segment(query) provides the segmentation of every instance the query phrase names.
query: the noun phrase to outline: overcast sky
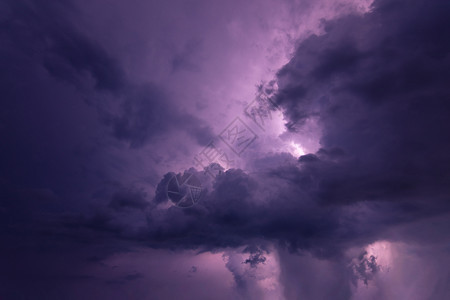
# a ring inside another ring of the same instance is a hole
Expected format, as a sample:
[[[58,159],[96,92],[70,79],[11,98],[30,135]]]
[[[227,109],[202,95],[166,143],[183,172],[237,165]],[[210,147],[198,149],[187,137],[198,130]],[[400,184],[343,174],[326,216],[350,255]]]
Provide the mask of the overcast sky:
[[[450,2],[446,0],[317,0],[170,0],[96,0],[64,1],[0,0],[0,299],[265,299],[270,300],[311,299],[409,299],[450,299]]]

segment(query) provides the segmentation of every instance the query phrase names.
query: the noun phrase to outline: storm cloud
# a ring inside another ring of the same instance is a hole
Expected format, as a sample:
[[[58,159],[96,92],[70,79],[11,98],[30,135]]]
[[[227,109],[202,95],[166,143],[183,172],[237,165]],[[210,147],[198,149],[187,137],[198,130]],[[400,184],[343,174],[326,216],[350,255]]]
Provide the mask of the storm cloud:
[[[157,299],[186,296],[205,300],[220,289],[219,299],[398,299],[445,299],[449,297],[448,248],[450,177],[450,89],[448,85],[450,78],[450,4],[446,1],[399,1],[376,0],[362,13],[344,0],[341,11],[326,1],[333,13],[325,11],[316,31],[308,31],[296,42],[288,61],[276,71],[270,83],[278,88],[270,90],[273,112],[283,112],[283,136],[306,137],[321,146],[300,156],[288,151],[273,151],[271,133],[259,131],[257,140],[240,158],[239,168],[223,169],[214,177],[192,164],[193,153],[213,141],[219,143],[215,130],[229,118],[237,116],[251,100],[236,99],[207,98],[244,85],[253,72],[239,78],[239,62],[265,47],[275,61],[276,44],[284,37],[293,38],[278,21],[286,8],[304,7],[307,12],[318,10],[311,1],[284,1],[279,12],[266,8],[275,5],[270,1],[254,8],[266,14],[249,22],[246,7],[236,13],[239,3],[224,4],[225,20],[212,18],[213,6],[202,2],[180,5],[182,13],[161,4],[161,10],[137,1],[131,12],[122,12],[120,3],[107,9],[102,1],[78,6],[71,2],[47,3],[5,1],[0,8],[1,76],[2,107],[0,129],[3,145],[0,149],[0,231],[3,241],[0,298],[93,299],[97,296],[117,298],[127,295],[130,288],[139,287],[134,299]],[[179,172],[191,173],[201,181],[203,190],[196,205],[185,209],[174,206],[168,196],[167,183]],[[86,17],[92,9],[100,20],[117,18],[117,36],[111,35],[96,18]],[[140,25],[142,8],[153,18],[144,18],[152,39],[140,39],[147,34]],[[186,25],[203,33],[180,38]],[[168,17],[201,21],[189,23],[161,19],[160,12]],[[269,30],[269,24],[279,26],[280,36]],[[86,292],[73,293],[78,283],[86,288]],[[256,98],[262,87],[251,82]],[[242,115],[243,120],[256,132],[258,128]],[[308,128],[312,124],[321,130],[311,133]],[[135,67],[142,63],[145,77]],[[145,64],[160,55],[160,60]],[[246,37],[254,38],[247,46]]]

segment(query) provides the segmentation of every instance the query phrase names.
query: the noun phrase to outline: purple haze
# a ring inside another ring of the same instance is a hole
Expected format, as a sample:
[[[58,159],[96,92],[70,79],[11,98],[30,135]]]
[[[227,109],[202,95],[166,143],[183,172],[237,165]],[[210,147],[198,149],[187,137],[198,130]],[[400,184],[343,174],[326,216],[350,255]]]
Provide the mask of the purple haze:
[[[0,115],[0,299],[375,299],[450,299],[450,85],[450,5],[448,1],[352,0],[172,1],[116,0],[64,1],[5,0],[0,3],[0,85],[2,104]],[[168,199],[173,175],[185,171],[199,180],[203,189],[192,207],[179,208]],[[213,144],[216,148],[215,162],[221,163],[221,173],[212,164],[206,171],[194,160]],[[233,119],[245,123],[234,132],[245,131],[250,135],[232,138]]]

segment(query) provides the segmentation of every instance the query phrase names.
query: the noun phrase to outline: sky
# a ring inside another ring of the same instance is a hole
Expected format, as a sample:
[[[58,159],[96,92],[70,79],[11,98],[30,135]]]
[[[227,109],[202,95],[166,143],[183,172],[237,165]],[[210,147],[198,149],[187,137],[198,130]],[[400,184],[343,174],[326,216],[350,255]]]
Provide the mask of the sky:
[[[0,299],[246,299],[283,300],[450,299],[450,3],[446,0],[276,0],[170,0],[90,0],[34,1],[0,0],[0,280]]]

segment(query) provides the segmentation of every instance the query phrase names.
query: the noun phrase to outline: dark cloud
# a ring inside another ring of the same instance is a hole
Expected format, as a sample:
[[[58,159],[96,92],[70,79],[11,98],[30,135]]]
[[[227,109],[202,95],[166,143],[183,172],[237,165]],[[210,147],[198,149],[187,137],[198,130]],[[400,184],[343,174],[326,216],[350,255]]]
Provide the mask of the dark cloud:
[[[305,154],[307,155],[303,155],[299,157],[299,162],[304,163],[309,163],[319,161],[319,159],[316,155],[312,154]]]
[[[158,224],[165,229],[158,231],[160,239],[177,245],[218,247],[243,245],[253,239],[272,239],[294,251],[307,250],[320,257],[340,257],[344,250],[389,237],[388,228],[449,212],[447,199],[450,192],[448,183],[450,143],[450,126],[446,120],[450,112],[448,100],[450,92],[446,83],[450,79],[449,60],[450,45],[443,29],[449,27],[447,15],[450,7],[442,1],[428,3],[417,1],[410,3],[376,1],[372,12],[363,16],[350,16],[324,24],[326,32],[323,36],[313,36],[301,43],[292,60],[279,73],[279,89],[277,103],[284,111],[290,126],[300,128],[305,120],[313,117],[318,118],[323,130],[322,147],[317,153],[301,156],[297,164],[284,164],[263,173],[248,175],[238,170],[230,170],[218,176],[212,192],[203,204],[188,211],[170,211],[157,223],[150,222],[150,233]],[[362,259],[356,266],[357,274],[366,283],[376,271],[375,257]],[[170,240],[162,239],[163,231]],[[426,18],[416,18],[425,12]],[[176,218],[176,224],[169,224]]]
[[[150,142],[156,138],[162,138],[178,132],[182,132],[186,135],[192,137],[194,141],[201,145],[206,145],[214,136],[210,127],[203,121],[191,115],[183,113],[169,99],[167,95],[159,88],[151,84],[147,84],[142,86],[128,88],[123,96],[119,105],[119,111],[116,113],[111,113],[107,111],[102,111],[103,120],[112,128],[113,134],[117,139],[127,141],[132,148],[138,148]]]
[[[197,267],[196,266],[192,266],[190,270],[188,271],[191,273],[196,273],[197,271]]]
[[[145,192],[141,190],[122,189],[124,190],[119,191],[114,194],[110,203],[110,207],[114,208],[114,209],[118,210],[126,208],[139,209],[144,209],[150,204],[147,200],[147,196]]]
[[[326,202],[403,199],[407,197],[436,198],[449,192],[441,174],[449,174],[449,126],[445,116],[449,113],[447,80],[450,76],[448,55],[443,55],[450,49],[447,36],[443,31],[449,25],[444,13],[450,8],[443,2],[424,3],[420,1],[409,3],[395,1],[388,5],[382,1],[376,1],[373,12],[360,17],[352,16],[325,23],[326,34],[319,36],[312,36],[300,45],[291,61],[279,73],[280,90],[277,101],[288,117],[287,127],[300,127],[307,118],[318,117],[323,130],[322,145],[327,149],[338,147],[346,156],[345,160],[337,165],[331,164],[327,165],[330,158],[323,158],[321,166],[304,166],[320,177],[320,198]],[[301,162],[311,162],[317,159],[310,154],[300,157]],[[318,152],[323,156],[326,152],[322,150]]]
[[[138,85],[131,83],[119,60],[115,58],[108,50],[70,22],[74,17],[72,2],[64,1],[58,4],[38,4],[33,1],[18,2],[9,0],[6,5],[9,9],[2,31],[2,40],[6,46],[2,51],[9,59],[4,61],[6,68],[10,73],[9,78],[23,77],[25,71],[32,71],[33,67],[43,68],[56,80],[75,86],[83,99],[89,104],[95,107],[102,122],[111,127],[113,136],[128,143],[133,148],[140,147],[159,137],[176,132],[182,132],[201,145],[205,145],[214,135],[211,129],[205,122],[190,114],[183,112],[162,88],[150,83]],[[10,98],[17,97],[17,92],[9,87],[5,92]],[[195,48],[196,42],[187,43],[186,50],[189,54]],[[37,77],[28,79],[36,82]],[[31,60],[30,66],[25,60]],[[8,87],[5,83],[4,90]],[[23,84],[29,84],[26,80]],[[14,81],[13,86],[18,84]]]
[[[172,207],[164,212],[155,213],[156,209],[152,204],[148,219],[148,229],[130,233],[121,227],[124,223],[115,223],[110,211],[81,221],[82,225],[93,230],[109,231],[119,236],[124,233],[140,240],[147,239],[153,247],[186,248],[204,247],[208,249],[244,245],[253,240],[266,239],[276,241],[294,251],[307,250],[324,257],[337,257],[348,247],[362,245],[382,237],[387,224],[398,224],[448,210],[444,202],[448,187],[442,174],[448,174],[448,144],[445,117],[449,108],[445,101],[446,90],[440,82],[417,81],[414,94],[402,84],[408,80],[405,62],[417,63],[426,60],[436,65],[444,65],[448,62],[441,52],[430,46],[434,42],[427,34],[425,44],[405,25],[417,11],[407,10],[411,15],[404,16],[404,9],[385,7],[382,2],[375,4],[374,12],[360,17],[352,16],[325,24],[327,32],[322,36],[313,36],[300,45],[291,62],[279,72],[280,88],[278,102],[291,123],[300,126],[304,118],[318,115],[324,130],[323,147],[318,153],[301,156],[298,163],[277,159],[284,162],[261,173],[249,175],[240,170],[230,170],[217,176],[212,189],[200,204],[186,211]],[[122,114],[110,116],[109,120],[118,138],[130,141],[132,146],[140,146],[159,128],[196,123],[188,116],[182,117],[182,121],[171,119],[164,109],[165,105],[157,89],[150,85],[135,89],[125,95],[121,107]],[[378,96],[375,102],[360,87],[374,83],[392,68],[395,63],[399,82],[393,86],[391,80],[384,88],[390,90],[389,97]],[[141,193],[119,193],[114,195],[110,205],[114,208],[125,207],[146,208],[146,203]],[[365,222],[358,215],[358,208],[346,205],[367,201],[385,201],[389,203],[366,207],[369,216]],[[435,22],[442,14],[437,12],[432,24],[422,22],[423,30],[442,30],[434,25],[445,21]],[[157,204],[165,201],[163,180],[158,187],[155,200]],[[201,130],[196,133],[200,142],[208,136]],[[400,51],[406,47],[414,46],[414,53]],[[403,22],[389,23],[396,14]],[[437,67],[439,75],[446,75],[443,67]],[[390,24],[389,31],[378,24]],[[436,9],[426,5],[431,13]],[[415,36],[413,40],[407,39],[408,35]],[[395,87],[395,97],[391,93]]]
[[[6,242],[1,248],[9,275],[1,274],[11,288],[2,294],[9,296],[21,286],[20,278],[42,293],[38,298],[58,299],[58,289],[49,296],[44,293],[51,279],[41,288],[37,277],[54,278],[59,274],[75,280],[88,280],[80,266],[71,271],[71,259],[97,265],[111,253],[130,251],[131,245],[178,250],[194,249],[208,251],[274,243],[285,257],[280,258],[286,297],[349,299],[353,292],[348,282],[360,280],[367,284],[376,279],[379,269],[375,256],[359,255],[348,268],[348,249],[360,249],[380,239],[435,245],[449,242],[447,233],[450,187],[450,128],[449,121],[450,37],[446,32],[450,26],[450,7],[446,1],[417,1],[375,1],[372,12],[359,16],[353,15],[323,23],[325,34],[310,37],[299,44],[290,62],[279,71],[277,77],[279,88],[274,99],[285,115],[288,129],[295,132],[311,119],[317,120],[322,129],[321,150],[295,158],[286,153],[260,156],[247,163],[255,168],[250,174],[239,169],[229,169],[212,179],[202,172],[188,170],[203,180],[206,192],[199,202],[189,210],[168,206],[166,185],[174,173],[167,173],[158,185],[153,199],[142,189],[119,184],[93,195],[97,203],[87,208],[71,211],[65,202],[81,196],[72,191],[98,183],[85,183],[83,169],[95,159],[83,161],[83,155],[72,155],[70,141],[78,134],[16,126],[16,116],[12,113],[2,121],[0,129],[11,126],[15,132],[6,132],[4,142],[10,147],[0,153],[7,170],[0,172],[1,194],[0,221]],[[152,83],[133,84],[119,62],[101,45],[70,23],[65,3],[52,5],[9,1],[0,40],[6,45],[1,51],[6,72],[0,73],[7,111],[18,111],[17,99],[42,99],[52,93],[33,95],[39,85],[57,79],[51,86],[63,84],[96,110],[101,124],[107,125],[112,136],[136,150],[168,135],[187,134],[202,146],[213,136],[211,130],[203,121],[182,111],[171,98],[169,92]],[[243,251],[249,254],[248,259],[229,258],[225,266],[232,272],[238,289],[244,298],[259,297],[255,284],[241,268],[257,269],[266,262],[265,248],[250,246]],[[195,41],[172,60],[173,71],[194,69],[190,59],[197,49]],[[324,289],[312,274],[317,268],[317,258],[331,263],[322,269],[331,274],[329,289]],[[107,281],[113,285],[137,281],[145,275],[135,272]],[[19,115],[40,128],[46,124],[37,114]],[[438,286],[431,295],[437,299],[449,292]],[[445,287],[447,273],[436,268],[437,277]],[[52,254],[63,252],[62,262],[52,264]],[[53,142],[29,142],[31,136],[38,136],[47,141],[53,135]],[[23,78],[29,92],[8,77]],[[33,249],[40,249],[50,256],[41,261]],[[296,287],[296,278],[300,278],[313,288]],[[91,249],[92,244],[102,244],[102,249]],[[428,220],[437,220],[441,226],[435,226]],[[291,257],[292,252],[300,256],[298,261]],[[32,188],[21,188],[15,181]],[[50,121],[51,129],[59,126]],[[80,118],[89,115],[83,111]]]
[[[243,252],[246,253],[250,253],[249,258],[244,261],[245,264],[249,264],[252,268],[254,268],[259,264],[263,264],[266,262],[266,258],[264,255],[264,251],[261,249],[257,247],[253,246],[249,246],[245,248]]]
[[[68,19],[74,16],[69,13],[73,5],[68,1],[62,1],[58,3],[37,3],[33,1],[6,1],[9,12],[3,28],[3,33],[7,43],[14,43],[15,48],[33,57],[42,59],[42,64],[53,77],[79,85],[85,81],[84,77],[89,74],[95,81],[95,87],[101,90],[118,91],[125,85],[125,75],[117,61],[108,54],[103,47],[75,29]]]
[[[54,25],[60,31],[45,36],[47,45],[44,58],[44,66],[52,76],[56,78],[66,80],[71,83],[78,83],[82,80],[77,78],[88,73],[95,79],[95,87],[101,90],[117,91],[123,88],[125,84],[125,76],[122,70],[116,61],[111,57],[107,53],[103,48],[79,33],[71,30],[71,28],[59,28]]]
[[[377,258],[373,255],[368,255],[366,251],[360,255],[351,264],[351,268],[355,277],[355,285],[357,280],[362,280],[366,286],[368,285],[368,281],[373,279],[376,273],[380,270],[380,266],[377,263]]]

